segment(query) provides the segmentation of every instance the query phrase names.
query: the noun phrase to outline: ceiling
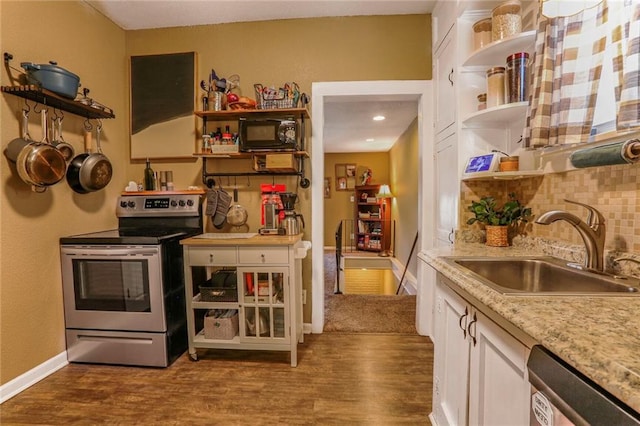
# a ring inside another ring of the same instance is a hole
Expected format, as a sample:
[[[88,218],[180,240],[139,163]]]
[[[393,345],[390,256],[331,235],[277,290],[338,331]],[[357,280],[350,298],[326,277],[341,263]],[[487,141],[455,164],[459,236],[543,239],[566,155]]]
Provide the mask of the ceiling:
[[[419,14],[431,13],[435,0],[263,0],[84,0],[90,5],[125,30],[133,30],[270,20],[340,16],[353,16]],[[339,97],[325,101],[324,151],[328,153],[349,152],[387,152],[417,115],[417,100],[390,96],[382,97]],[[373,115],[384,115],[387,119],[377,122],[372,120]]]

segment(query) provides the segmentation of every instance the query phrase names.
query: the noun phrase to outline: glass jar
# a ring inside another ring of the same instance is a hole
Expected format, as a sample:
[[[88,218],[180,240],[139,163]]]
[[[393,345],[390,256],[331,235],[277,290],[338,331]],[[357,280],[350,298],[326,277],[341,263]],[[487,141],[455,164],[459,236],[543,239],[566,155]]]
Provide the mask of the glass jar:
[[[486,71],[487,79],[487,108],[491,108],[505,104],[505,67],[493,67]]]
[[[487,106],[486,100],[487,102],[487,95],[486,93],[482,93],[477,96],[478,102],[477,111],[485,110]]]
[[[506,72],[507,98],[507,103],[528,101],[529,83],[529,54],[526,52],[518,52],[507,57]]]
[[[492,18],[487,18],[479,21],[473,24],[473,40],[474,50],[477,50],[492,42]]]
[[[521,3],[517,0],[512,0],[501,4],[492,10],[492,41],[500,40],[514,36],[522,31],[521,8]]]

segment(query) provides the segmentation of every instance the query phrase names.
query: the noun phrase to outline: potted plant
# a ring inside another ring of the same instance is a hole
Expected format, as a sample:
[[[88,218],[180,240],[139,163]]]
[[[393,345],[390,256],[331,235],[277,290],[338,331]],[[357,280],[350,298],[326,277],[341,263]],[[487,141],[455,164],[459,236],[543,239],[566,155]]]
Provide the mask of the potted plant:
[[[475,215],[467,221],[468,225],[478,222],[485,225],[486,233],[486,244],[490,246],[509,246],[508,235],[509,227],[515,228],[522,223],[527,223],[531,216],[531,209],[523,206],[520,203],[516,198],[514,193],[509,193],[509,199],[501,208],[497,207],[497,201],[492,197],[484,197],[477,201],[473,201],[467,209]]]

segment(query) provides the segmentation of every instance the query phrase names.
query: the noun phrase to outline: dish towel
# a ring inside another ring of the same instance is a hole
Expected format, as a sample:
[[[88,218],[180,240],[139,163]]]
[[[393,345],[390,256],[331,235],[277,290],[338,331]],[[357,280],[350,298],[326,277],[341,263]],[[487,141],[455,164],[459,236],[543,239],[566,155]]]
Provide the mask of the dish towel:
[[[217,204],[214,215],[213,220],[213,224],[217,229],[221,229],[226,221],[226,216],[230,206],[231,202],[231,197],[223,188],[218,190]]]
[[[631,164],[640,161],[640,139],[631,139],[626,141],[607,144],[592,148],[588,148],[576,151],[571,154],[570,159],[572,165],[577,168],[623,164]]]
[[[206,193],[206,201],[205,216],[213,216],[216,212],[218,201],[218,189],[208,189]]]

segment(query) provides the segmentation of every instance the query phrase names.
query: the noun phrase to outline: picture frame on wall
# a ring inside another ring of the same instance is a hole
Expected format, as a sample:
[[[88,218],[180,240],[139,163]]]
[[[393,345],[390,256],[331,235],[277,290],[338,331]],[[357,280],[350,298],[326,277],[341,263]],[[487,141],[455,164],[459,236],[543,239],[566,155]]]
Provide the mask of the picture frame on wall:
[[[357,165],[349,163],[341,163],[335,165],[336,191],[350,191],[355,189],[356,183],[356,175]]]
[[[195,141],[197,124],[194,112],[196,108],[196,88],[197,56],[195,51],[178,53],[135,56],[130,57],[130,155],[133,160],[171,158],[193,158],[194,144],[188,141]]]
[[[331,178],[329,177],[325,177],[324,180],[324,198],[331,198]]]

